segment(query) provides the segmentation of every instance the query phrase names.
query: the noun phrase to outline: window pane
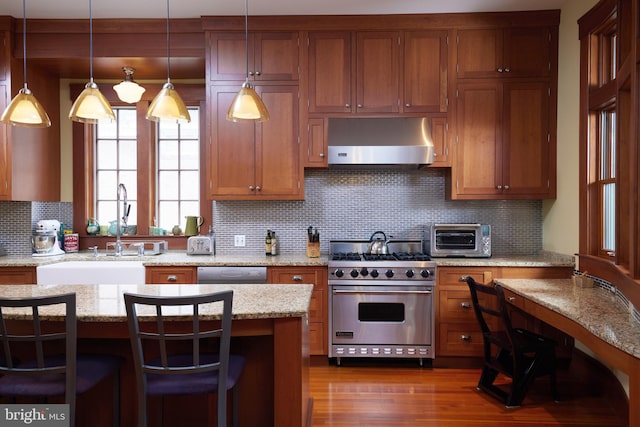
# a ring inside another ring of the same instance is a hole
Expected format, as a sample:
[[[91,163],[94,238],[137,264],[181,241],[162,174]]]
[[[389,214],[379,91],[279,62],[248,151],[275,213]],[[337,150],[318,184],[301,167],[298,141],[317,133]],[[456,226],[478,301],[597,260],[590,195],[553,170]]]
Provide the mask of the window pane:
[[[614,251],[616,250],[615,241],[615,184],[605,184],[603,188],[603,250]]]
[[[199,170],[199,140],[182,140],[180,150],[180,164],[182,169],[188,169]]]
[[[179,155],[178,140],[161,140],[158,142],[159,150],[158,148],[159,160],[159,170],[168,169],[178,169],[179,165]]]
[[[96,151],[96,157],[97,169],[117,169],[117,161],[118,157],[117,152],[117,144],[116,140],[99,140]]]
[[[137,129],[136,110],[131,108],[119,108],[118,111],[118,127],[119,137],[122,138],[135,139],[137,135]]]
[[[196,171],[184,171],[180,177],[181,189],[180,193],[181,195],[180,199],[185,200],[199,200],[199,173]]]
[[[134,140],[121,140],[119,146],[119,169],[126,169],[135,170],[137,167],[137,142]]]
[[[162,213],[162,218],[158,225],[160,227],[166,230],[171,230],[174,225],[180,225],[184,232],[184,225],[185,221],[180,218],[179,211],[179,202],[175,201],[161,201],[159,204],[159,209]]]
[[[177,171],[159,171],[159,180],[158,191],[160,200],[177,200],[180,198],[179,187],[179,175]]]

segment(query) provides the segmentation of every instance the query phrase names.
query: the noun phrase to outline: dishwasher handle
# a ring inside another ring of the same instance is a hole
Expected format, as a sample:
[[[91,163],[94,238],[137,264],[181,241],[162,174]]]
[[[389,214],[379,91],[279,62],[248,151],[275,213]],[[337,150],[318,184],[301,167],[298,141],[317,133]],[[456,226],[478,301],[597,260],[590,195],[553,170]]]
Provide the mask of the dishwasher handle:
[[[197,284],[267,284],[267,266],[201,266],[197,268]]]

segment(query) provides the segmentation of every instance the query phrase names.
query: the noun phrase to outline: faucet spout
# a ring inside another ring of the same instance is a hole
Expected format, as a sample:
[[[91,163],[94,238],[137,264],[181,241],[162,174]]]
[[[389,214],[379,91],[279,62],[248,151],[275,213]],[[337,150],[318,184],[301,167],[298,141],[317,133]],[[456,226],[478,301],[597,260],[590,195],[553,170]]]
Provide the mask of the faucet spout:
[[[119,183],[117,190],[117,220],[116,233],[115,256],[122,256],[123,250],[121,240],[121,233],[122,235],[121,224],[122,224],[121,220],[126,224],[126,217],[128,216],[127,201],[127,192],[126,188],[123,183]],[[120,204],[122,198],[123,204],[123,215],[121,219]]]

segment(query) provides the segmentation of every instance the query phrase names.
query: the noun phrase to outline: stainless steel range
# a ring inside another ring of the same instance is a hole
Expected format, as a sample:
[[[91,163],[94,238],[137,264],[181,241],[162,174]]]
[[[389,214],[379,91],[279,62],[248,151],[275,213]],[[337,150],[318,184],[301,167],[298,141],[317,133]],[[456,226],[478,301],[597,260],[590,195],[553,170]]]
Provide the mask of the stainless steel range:
[[[371,241],[347,240],[330,241],[330,251],[328,264],[329,306],[329,357],[337,358],[337,364],[344,357],[418,358],[421,365],[424,358],[434,358],[434,292],[436,272],[436,265],[427,255],[422,254],[422,240],[388,241],[383,254],[370,254]]]

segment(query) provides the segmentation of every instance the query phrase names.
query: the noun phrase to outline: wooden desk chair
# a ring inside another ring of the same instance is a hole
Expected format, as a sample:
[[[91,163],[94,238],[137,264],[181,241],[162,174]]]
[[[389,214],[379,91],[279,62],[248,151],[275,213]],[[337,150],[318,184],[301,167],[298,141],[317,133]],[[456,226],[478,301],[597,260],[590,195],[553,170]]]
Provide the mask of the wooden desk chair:
[[[469,287],[475,314],[482,331],[484,347],[484,361],[481,375],[478,385],[478,389],[482,390],[503,402],[508,407],[515,407],[520,406],[531,383],[537,377],[550,374],[551,388],[553,399],[557,402],[555,342],[525,329],[517,328],[512,328],[511,321],[508,313],[503,289],[500,285],[490,286],[477,283],[472,277],[468,276],[465,279]],[[511,378],[511,383],[507,390],[498,387],[494,382],[499,373]],[[484,296],[484,303],[480,303],[479,294]]]
[[[74,292],[55,296],[14,299],[0,297],[0,339],[4,362],[0,367],[0,396],[36,398],[64,396],[70,412],[70,425],[75,426],[76,396],[88,391],[108,377],[114,375],[113,426],[119,425],[119,369],[124,362],[123,358],[111,355],[91,354],[77,354],[77,335],[76,296]],[[11,310],[30,308],[30,326],[25,326],[24,322],[11,322],[7,320]],[[47,309],[55,305],[65,305],[65,322],[47,321]]]
[[[217,393],[217,426],[226,427],[227,397],[227,390],[233,389],[233,425],[238,426],[238,390],[237,383],[244,368],[245,360],[243,356],[230,354],[230,345],[233,291],[225,291],[217,293],[201,295],[172,297],[145,296],[125,293],[124,297],[136,373],[138,395],[138,427],[147,427],[147,396],[160,396],[160,418],[162,418],[162,396],[173,395],[189,395]],[[220,326],[209,326],[199,318],[203,305],[217,305],[222,316]],[[165,315],[178,314],[191,321],[190,331],[174,330],[173,326],[177,323],[166,319]],[[182,351],[173,349],[182,344]],[[191,350],[184,353],[187,344]]]

